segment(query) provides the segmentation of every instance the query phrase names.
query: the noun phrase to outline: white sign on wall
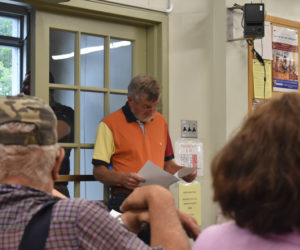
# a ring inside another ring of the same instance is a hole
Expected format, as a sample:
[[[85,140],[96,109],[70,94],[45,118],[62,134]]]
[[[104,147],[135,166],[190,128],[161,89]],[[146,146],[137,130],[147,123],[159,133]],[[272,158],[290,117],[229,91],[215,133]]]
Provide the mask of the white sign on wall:
[[[198,169],[197,170],[197,175],[199,176],[203,176],[203,143],[198,140],[194,140],[178,139],[175,143],[175,162],[179,165]]]

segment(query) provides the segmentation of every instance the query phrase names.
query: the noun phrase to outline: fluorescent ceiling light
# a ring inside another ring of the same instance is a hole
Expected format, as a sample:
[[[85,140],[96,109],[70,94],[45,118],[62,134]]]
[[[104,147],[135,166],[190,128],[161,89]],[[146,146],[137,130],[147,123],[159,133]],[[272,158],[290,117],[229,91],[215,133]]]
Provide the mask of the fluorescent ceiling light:
[[[104,46],[102,44],[101,46],[97,46],[82,48],[80,50],[80,54],[82,55],[95,52],[102,51],[104,50]],[[129,41],[122,41],[118,42],[110,43],[110,48],[113,49],[126,46],[130,46],[131,44],[131,42]],[[74,52],[72,52],[70,53],[58,55],[52,55],[52,59],[55,60],[62,60],[74,57]]]

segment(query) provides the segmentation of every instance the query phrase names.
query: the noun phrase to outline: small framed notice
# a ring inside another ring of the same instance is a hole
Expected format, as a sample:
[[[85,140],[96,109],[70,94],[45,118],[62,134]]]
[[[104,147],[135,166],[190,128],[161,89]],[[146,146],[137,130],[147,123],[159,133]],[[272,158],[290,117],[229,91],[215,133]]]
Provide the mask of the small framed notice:
[[[199,182],[195,182],[193,183],[179,183],[178,202],[179,200],[179,210],[190,215],[197,220],[198,224],[201,225],[201,187]]]

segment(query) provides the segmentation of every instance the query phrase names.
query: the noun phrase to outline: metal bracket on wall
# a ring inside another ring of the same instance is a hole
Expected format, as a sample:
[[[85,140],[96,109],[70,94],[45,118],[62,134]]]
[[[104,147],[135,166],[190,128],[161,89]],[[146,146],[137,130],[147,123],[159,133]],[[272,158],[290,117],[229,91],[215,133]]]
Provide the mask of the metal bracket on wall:
[[[243,31],[242,23],[244,13],[238,8],[230,7],[232,8],[227,8],[227,39],[228,43],[230,41],[247,40],[244,38]]]

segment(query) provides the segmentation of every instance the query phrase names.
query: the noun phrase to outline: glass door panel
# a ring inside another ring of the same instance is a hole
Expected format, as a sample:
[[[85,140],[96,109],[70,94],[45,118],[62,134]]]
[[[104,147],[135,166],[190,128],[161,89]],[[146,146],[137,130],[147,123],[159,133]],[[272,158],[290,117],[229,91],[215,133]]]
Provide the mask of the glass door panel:
[[[128,90],[127,89],[128,85],[132,77],[132,55],[133,43],[130,41],[114,39],[110,39],[110,87],[114,89]]]
[[[81,92],[80,97],[80,129],[81,127],[80,136],[80,142],[83,143],[89,143],[93,144],[95,140],[95,136],[97,127],[100,121],[103,119],[104,115],[104,95],[103,93],[91,92]]]
[[[127,100],[127,95],[113,94],[111,94],[110,97],[110,113],[112,113],[118,110],[119,108],[120,110],[120,107],[124,106]]]
[[[80,82],[82,86],[97,87],[104,88],[104,38],[102,37],[95,36],[83,34],[82,33],[80,43],[81,47],[80,52]]]
[[[75,119],[74,114],[74,91],[68,90],[50,89],[49,94],[49,99],[50,105],[54,112],[57,118],[57,134],[59,143],[74,143],[74,128],[75,122],[74,124]],[[74,156],[73,149],[69,147],[64,147],[65,155],[60,168],[59,175],[69,175],[72,171],[74,174]],[[63,186],[67,185],[67,187],[72,198],[73,193],[69,191],[70,186],[68,182],[64,181],[65,182],[59,182],[58,185],[63,185]]]
[[[61,90],[55,89],[57,90],[50,89],[49,99],[50,105],[54,111],[56,115],[58,122],[58,127],[57,131],[58,137],[59,142],[68,143],[73,143],[74,141],[74,128],[75,124],[74,123],[75,119],[74,114],[74,91],[68,90]]]
[[[62,30],[50,29],[50,71],[55,77],[54,79],[55,83],[67,84],[74,85],[75,61],[74,53],[75,49],[75,32],[63,31]]]
[[[97,181],[92,182],[82,181],[80,187],[80,196],[81,198],[85,198],[91,200],[103,200],[103,184]],[[81,161],[81,165],[80,174],[83,175],[93,175],[93,166],[91,162],[92,157],[93,153],[93,149],[81,149],[80,153],[81,157],[80,156]]]

